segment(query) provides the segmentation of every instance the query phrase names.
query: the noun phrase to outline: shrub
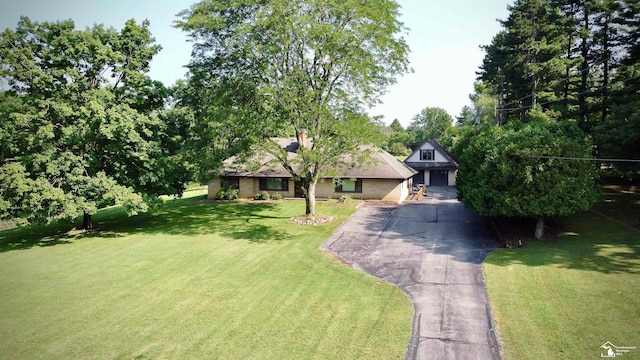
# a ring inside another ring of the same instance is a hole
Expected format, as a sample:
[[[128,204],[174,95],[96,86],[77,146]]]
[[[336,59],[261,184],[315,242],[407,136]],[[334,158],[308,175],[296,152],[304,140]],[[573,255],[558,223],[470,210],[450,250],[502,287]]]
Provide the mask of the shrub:
[[[216,192],[215,199],[218,200],[227,200],[229,201],[237,199],[239,190],[232,187],[222,187]]]
[[[276,200],[281,200],[283,197],[281,193],[275,193],[271,195],[271,199]]]
[[[267,191],[263,191],[259,193],[256,193],[253,198],[255,199],[253,200],[269,200],[270,198],[270,196],[268,192]]]
[[[343,203],[347,203],[351,202],[352,199],[350,195],[343,195],[339,198],[339,202]]]

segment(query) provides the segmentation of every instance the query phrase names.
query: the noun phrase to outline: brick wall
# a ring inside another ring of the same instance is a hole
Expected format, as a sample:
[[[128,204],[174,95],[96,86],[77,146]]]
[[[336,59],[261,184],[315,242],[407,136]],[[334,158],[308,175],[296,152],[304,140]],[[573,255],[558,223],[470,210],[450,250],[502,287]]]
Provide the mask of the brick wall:
[[[208,185],[208,191],[207,198],[211,200],[215,198],[215,193],[219,190],[221,186],[221,182],[219,178],[215,178],[209,182]]]
[[[370,199],[396,202],[400,202],[404,200],[408,197],[410,190],[409,180],[379,179],[362,179],[362,193],[336,192],[332,179],[327,179],[318,183],[316,189],[316,197],[319,199],[325,199],[329,198],[336,199],[343,195],[348,195],[355,199]],[[239,198],[253,198],[253,195],[260,192],[259,187],[259,179],[255,178],[240,178],[239,183]],[[221,183],[221,179],[217,178],[209,182],[208,187],[208,199],[214,199],[216,192],[220,189]],[[293,198],[295,194],[294,180],[289,179],[289,191],[276,191],[270,190],[269,194],[281,193],[284,198]]]
[[[331,198],[336,199],[343,195],[348,195],[355,199],[368,199],[398,202],[405,200],[408,195],[408,180],[403,181],[391,179],[362,179],[362,193],[340,192],[336,192],[332,181],[328,179],[318,183],[316,190],[316,194],[317,198]]]
[[[241,177],[239,180],[239,198],[253,198],[254,194],[261,192],[259,185],[259,179],[255,178],[247,178]],[[214,199],[216,192],[220,189],[221,185],[221,178],[216,178],[209,182],[208,187],[208,199]],[[279,193],[284,197],[294,197],[294,180],[289,179],[288,191],[278,191],[270,190],[268,191],[270,194]]]

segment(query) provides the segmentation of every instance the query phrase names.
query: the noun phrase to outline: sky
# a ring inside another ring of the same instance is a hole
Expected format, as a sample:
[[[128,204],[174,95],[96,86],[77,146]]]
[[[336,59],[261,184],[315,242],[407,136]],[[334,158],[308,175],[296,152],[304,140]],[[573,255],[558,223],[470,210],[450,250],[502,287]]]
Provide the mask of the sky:
[[[513,0],[397,0],[401,7],[401,21],[409,30],[404,36],[411,51],[409,58],[413,72],[400,76],[381,98],[381,103],[368,111],[370,115],[382,115],[387,125],[397,118],[405,128],[424,107],[441,107],[454,117],[460,114],[462,107],[471,104],[468,96],[473,92],[473,84],[484,54],[480,46],[488,44],[501,27],[496,19],[505,19],[508,13],[507,6],[512,4]],[[189,62],[192,43],[188,42],[185,33],[172,27],[176,14],[192,5],[196,0],[0,0],[0,30],[16,27],[20,16],[26,16],[37,22],[73,19],[77,28],[83,29],[94,24],[102,24],[120,29],[128,19],[134,18],[138,23],[147,18],[150,22],[150,32],[164,49],[152,60],[149,76],[169,86],[186,74],[184,66]]]

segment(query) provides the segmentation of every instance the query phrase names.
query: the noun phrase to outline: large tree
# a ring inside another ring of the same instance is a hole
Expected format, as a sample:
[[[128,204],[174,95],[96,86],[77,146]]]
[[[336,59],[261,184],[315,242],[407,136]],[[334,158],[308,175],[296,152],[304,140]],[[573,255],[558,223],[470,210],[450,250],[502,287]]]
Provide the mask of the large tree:
[[[552,122],[543,115],[541,109],[536,109],[527,116],[530,123],[487,128],[476,136],[472,137],[458,158],[459,167],[457,179],[460,200],[471,210],[479,214],[489,216],[532,217],[538,219],[534,237],[540,239],[543,235],[545,216],[566,215],[588,209],[597,198],[595,179],[595,164],[587,159],[591,158],[592,145],[589,139],[574,123],[566,122],[558,123]]]
[[[381,131],[384,139],[381,145],[384,150],[395,156],[405,156],[410,154],[411,152],[410,148],[411,136],[401,124],[398,119],[394,119],[390,125],[381,127]]]
[[[425,107],[420,113],[415,115],[412,120],[407,129],[412,138],[411,141],[411,146],[414,150],[427,139],[438,139],[444,135],[448,129],[452,127],[453,119],[444,109],[436,107]]]
[[[8,29],[0,34],[0,74],[7,81],[8,89],[0,95],[0,198],[0,217],[27,222],[49,222],[62,219],[71,220],[84,213],[84,228],[92,227],[91,216],[99,208],[115,204],[124,205],[131,214],[147,210],[151,195],[181,192],[186,178],[181,164],[162,151],[164,125],[155,112],[163,106],[165,90],[161,83],[152,80],[146,75],[152,57],[160,50],[148,30],[148,20],[138,24],[130,19],[120,31],[98,25],[78,31],[72,21],[36,23],[23,16],[15,30]]]
[[[506,117],[521,119],[527,111],[539,104],[545,108],[551,108],[551,104],[563,96],[565,73],[571,60],[564,57],[568,43],[569,36],[563,32],[565,28],[560,5],[554,0],[518,0],[509,7],[509,15],[507,19],[500,22],[504,29],[494,37],[491,44],[484,47],[486,53],[480,74],[482,80],[491,82],[494,86],[494,92],[504,103],[507,110]]]
[[[387,86],[393,83],[396,75],[408,70],[408,48],[401,36],[404,28],[398,20],[399,5],[391,0],[275,0],[271,1],[249,0],[205,0],[180,13],[177,26],[186,31],[195,43],[190,68],[193,76],[201,79],[197,84],[227,100],[216,104],[217,110],[225,113],[217,121],[243,121],[257,123],[263,130],[262,137],[268,137],[275,132],[297,134],[300,145],[304,131],[313,141],[298,149],[296,158],[289,158],[277,144],[267,142],[266,150],[276,157],[302,187],[307,202],[306,213],[315,216],[315,187],[320,178],[334,176],[339,168],[364,161],[365,152],[360,151],[362,145],[367,143],[375,128],[364,114],[364,109],[376,102]]]
[[[496,106],[496,122],[522,121],[528,112],[538,104],[551,116],[557,119],[575,119],[580,128],[592,136],[595,142],[595,156],[604,158],[638,159],[638,104],[639,32],[638,0],[518,0],[509,9],[509,17],[501,23],[503,28],[485,48],[486,54],[479,76]],[[603,169],[613,175],[619,170],[632,177],[638,177],[638,166],[614,162]]]

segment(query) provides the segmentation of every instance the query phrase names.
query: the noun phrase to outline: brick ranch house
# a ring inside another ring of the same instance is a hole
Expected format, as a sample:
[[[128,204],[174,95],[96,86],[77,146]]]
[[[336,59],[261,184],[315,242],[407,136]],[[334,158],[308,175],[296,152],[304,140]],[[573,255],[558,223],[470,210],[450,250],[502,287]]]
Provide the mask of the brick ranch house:
[[[343,195],[348,195],[355,199],[380,200],[400,203],[408,197],[412,188],[412,178],[416,172],[387,152],[377,148],[367,147],[362,151],[372,151],[373,164],[356,168],[344,169],[339,175],[340,181],[337,186],[333,178],[320,179],[316,188],[316,198],[321,199],[338,198]],[[291,176],[280,163],[273,163],[273,158],[269,155],[264,154],[254,158],[251,162],[257,161],[259,168],[253,171],[245,171],[246,166],[241,166],[231,171],[233,161],[229,158],[226,162],[229,168],[221,172],[220,176],[211,180],[208,185],[208,199],[214,199],[217,191],[222,187],[232,186],[238,189],[240,198],[251,198],[257,193],[267,190],[270,194],[279,193],[285,198],[304,198],[301,186],[293,180]],[[294,157],[299,146],[297,138],[273,138],[287,152],[289,157]]]

